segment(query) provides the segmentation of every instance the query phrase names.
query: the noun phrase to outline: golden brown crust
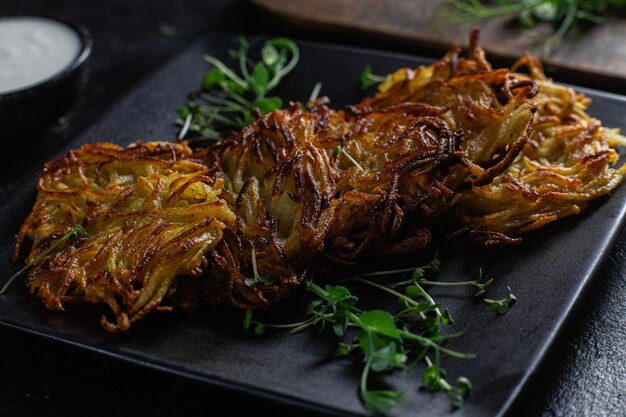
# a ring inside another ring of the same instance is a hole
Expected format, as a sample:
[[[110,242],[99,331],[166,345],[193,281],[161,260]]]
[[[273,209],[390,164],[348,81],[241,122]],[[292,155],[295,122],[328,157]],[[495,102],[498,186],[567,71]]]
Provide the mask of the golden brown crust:
[[[518,74],[535,82],[540,90],[535,100],[539,105],[533,123],[533,131],[521,154],[507,169],[490,184],[473,188],[462,193],[455,211],[456,226],[465,231],[471,231],[470,236],[480,236],[476,231],[495,233],[512,237],[518,237],[568,215],[577,214],[585,208],[588,202],[609,193],[619,185],[626,174],[626,166],[614,169],[619,157],[614,147],[626,144],[626,138],[619,135],[617,130],[604,128],[600,121],[589,116],[585,111],[591,100],[567,87],[555,84],[546,78],[538,60],[527,55],[513,66],[513,70],[528,69],[529,76]]]
[[[221,238],[225,223],[234,222],[234,216],[223,201],[218,200],[220,185],[206,175],[206,166],[189,158],[192,151],[184,144],[155,143],[137,144],[126,149],[110,144],[100,143],[87,145],[47,164],[38,182],[38,200],[20,230],[16,252],[26,236],[35,242],[27,261],[31,261],[50,249],[56,241],[76,224],[80,225],[89,233],[88,237],[66,241],[36,264],[28,275],[27,286],[49,309],[62,310],[64,302],[80,302],[107,303],[116,319],[111,321],[103,316],[101,323],[109,331],[127,330],[131,324],[160,306],[162,300],[174,287],[176,277],[182,275],[197,276],[206,264],[204,256]]]

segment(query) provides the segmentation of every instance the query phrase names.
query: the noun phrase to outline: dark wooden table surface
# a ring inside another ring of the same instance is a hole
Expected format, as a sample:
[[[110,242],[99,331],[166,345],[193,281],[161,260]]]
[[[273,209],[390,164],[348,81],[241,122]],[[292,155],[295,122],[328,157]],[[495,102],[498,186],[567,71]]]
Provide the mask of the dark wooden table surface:
[[[282,26],[279,21],[244,1],[202,1],[148,0],[121,1],[103,0],[5,0],[0,3],[0,14],[17,11],[62,13],[83,22],[92,32],[95,42],[90,78],[84,93],[67,122],[40,138],[14,145],[10,156],[0,166],[0,198],[4,197],[21,173],[40,168],[46,157],[71,137],[91,123],[134,83],[152,71],[201,33],[221,31],[269,33],[407,52],[409,48],[388,40],[365,37],[360,33],[345,33],[339,38],[334,34]],[[46,415],[51,416],[158,415],[217,414],[240,415],[253,411],[255,416],[303,416],[310,415],[286,407],[216,389],[202,384],[106,358],[74,348],[44,340],[0,327],[0,415],[13,416]],[[581,300],[546,360],[538,378],[523,397],[514,416],[621,416],[626,408],[626,233],[623,232],[589,291]],[[229,410],[222,413],[214,413],[217,409]],[[421,52],[409,47],[414,54]],[[27,151],[28,157],[19,157]]]
[[[543,40],[555,30],[551,23],[540,23],[531,30],[524,30],[520,23],[508,15],[485,20],[459,21],[458,11],[444,0],[319,0],[308,2],[288,0],[250,0],[255,4],[273,15],[284,25],[341,35],[347,33],[358,34],[361,38],[382,39],[414,50],[444,51],[453,43],[465,44],[468,30],[472,27],[479,27],[482,35],[481,43],[493,59],[497,59],[501,62],[512,62],[527,52],[543,57],[550,72],[560,80],[574,83],[581,80],[596,87],[603,85],[626,94],[626,11],[608,13],[601,25],[586,23],[575,25],[564,39],[553,48],[549,54],[544,55]]]

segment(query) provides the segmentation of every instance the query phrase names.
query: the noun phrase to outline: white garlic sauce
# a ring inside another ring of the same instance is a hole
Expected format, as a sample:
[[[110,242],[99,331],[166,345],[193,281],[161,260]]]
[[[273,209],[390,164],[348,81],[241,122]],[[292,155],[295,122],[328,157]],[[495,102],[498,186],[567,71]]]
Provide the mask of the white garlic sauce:
[[[74,29],[62,22],[41,17],[27,16],[12,16],[10,17],[0,17],[0,94],[21,90],[50,79],[62,72],[78,57],[82,47],[81,39]]]

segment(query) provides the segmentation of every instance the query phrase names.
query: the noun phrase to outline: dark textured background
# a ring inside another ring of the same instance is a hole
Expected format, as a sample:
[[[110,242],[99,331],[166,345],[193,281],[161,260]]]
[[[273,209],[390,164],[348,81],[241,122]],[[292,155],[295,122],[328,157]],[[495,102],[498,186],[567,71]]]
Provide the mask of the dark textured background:
[[[0,166],[0,199],[14,186],[14,180],[25,172],[38,170],[48,155],[93,121],[136,81],[150,72],[200,34],[215,31],[278,33],[303,38],[329,40],[329,35],[285,32],[271,19],[242,1],[155,1],[5,0],[0,3],[0,13],[20,11],[61,13],[83,22],[92,32],[95,43],[89,81],[82,97],[66,121],[35,141],[21,140],[4,154],[29,151],[27,161],[13,155]],[[13,416],[28,415],[72,416],[119,414],[162,415],[182,415],[201,412],[207,413],[226,406],[234,416],[253,409],[256,415],[296,415],[294,410],[255,399],[250,399],[196,383],[101,357],[97,355],[0,328],[0,414]],[[576,416],[623,416],[626,405],[626,233],[622,233],[600,273],[575,310],[525,397],[518,404],[517,415]],[[357,36],[334,40],[346,44],[364,45]],[[390,49],[395,46],[368,40],[367,46]]]

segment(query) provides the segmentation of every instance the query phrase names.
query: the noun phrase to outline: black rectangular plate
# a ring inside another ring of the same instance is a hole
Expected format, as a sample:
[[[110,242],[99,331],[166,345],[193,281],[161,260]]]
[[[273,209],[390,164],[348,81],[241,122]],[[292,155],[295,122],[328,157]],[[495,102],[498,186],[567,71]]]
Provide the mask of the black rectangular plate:
[[[519,246],[494,250],[473,248],[465,241],[445,242],[441,255],[444,261],[442,280],[474,277],[479,266],[496,281],[488,294],[493,298],[505,296],[510,285],[519,300],[506,316],[497,316],[483,303],[472,298],[470,289],[432,290],[435,297],[450,308],[458,329],[465,329],[467,334],[450,342],[450,347],[479,354],[475,360],[460,361],[446,358],[443,364],[452,380],[461,375],[467,376],[474,383],[474,391],[464,407],[454,412],[455,417],[503,415],[534,371],[567,315],[597,270],[621,227],[625,209],[626,187],[622,186],[611,197],[597,200],[581,215],[564,219],[531,235]],[[51,313],[29,296],[20,285],[15,285],[0,301],[0,324],[168,372],[336,415],[367,415],[358,397],[357,387],[361,364],[354,360],[333,358],[335,339],[311,332],[295,335],[272,332],[259,339],[241,330],[242,313],[227,306],[206,308],[191,316],[155,313],[128,334],[111,335],[101,329],[97,321],[103,310],[94,306],[71,306],[63,313]],[[175,135],[176,108],[185,102],[187,92],[195,89],[207,67],[201,57],[206,53],[227,58],[226,51],[232,44],[232,35],[215,35],[195,42],[152,76],[132,90],[94,125],[69,143],[64,151],[88,142],[109,141],[125,145],[137,140],[172,140]],[[330,96],[335,107],[359,101],[363,96],[358,87],[359,75],[366,64],[370,64],[376,73],[387,73],[404,66],[413,67],[431,62],[422,58],[326,45],[301,43],[301,62],[276,93],[286,100],[306,100],[317,80],[323,83],[322,94]],[[35,199],[35,177],[29,173],[0,204],[1,243],[0,248],[0,268],[6,278],[17,269],[9,260],[18,226],[29,211]],[[406,416],[445,416],[453,411],[446,395],[420,391],[419,372],[389,374],[383,381],[395,388],[405,390],[404,406],[394,414]],[[594,101],[589,111],[608,126],[626,128],[626,98],[585,90]],[[294,321],[301,317],[308,298],[304,291],[299,291],[271,312],[271,320]],[[429,249],[419,254],[393,260],[393,264],[415,264],[433,252]],[[394,302],[379,294],[363,291],[364,298],[391,306]],[[379,261],[376,268],[392,261]]]

